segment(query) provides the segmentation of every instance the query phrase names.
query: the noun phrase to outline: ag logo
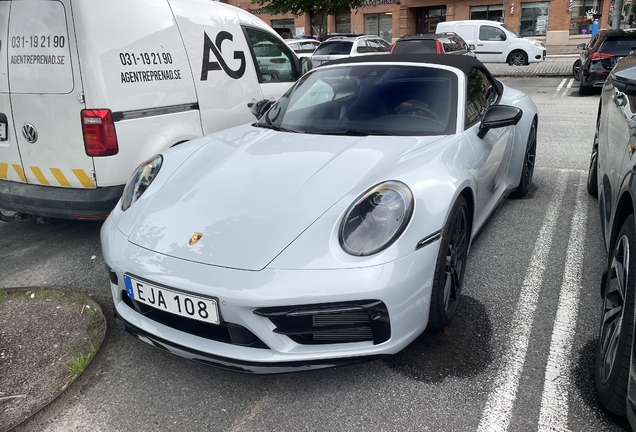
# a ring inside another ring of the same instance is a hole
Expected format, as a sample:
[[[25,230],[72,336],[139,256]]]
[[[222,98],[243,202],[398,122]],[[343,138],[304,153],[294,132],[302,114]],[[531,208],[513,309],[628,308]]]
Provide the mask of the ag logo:
[[[234,79],[239,79],[244,75],[246,67],[246,62],[244,53],[241,51],[235,51],[233,58],[241,61],[238,70],[231,70],[224,60],[221,53],[221,45],[223,41],[228,40],[233,41],[233,35],[225,30],[218,33],[218,34],[214,45],[205,31],[204,34],[204,46],[202,67],[201,76],[201,81],[207,80],[209,70],[210,71],[219,70],[223,69],[227,75]],[[218,61],[210,61],[210,52],[211,50]]]

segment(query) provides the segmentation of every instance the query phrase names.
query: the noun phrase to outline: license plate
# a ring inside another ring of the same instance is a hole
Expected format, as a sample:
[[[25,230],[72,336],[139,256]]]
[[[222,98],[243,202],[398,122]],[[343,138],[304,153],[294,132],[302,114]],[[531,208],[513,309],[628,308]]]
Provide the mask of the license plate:
[[[161,287],[124,275],[124,279],[126,288],[127,295],[132,299],[157,309],[166,311],[183,317],[214,324],[220,324],[218,308],[218,304],[215,299],[205,298]]]
[[[7,136],[7,122],[1,121],[0,122],[0,141],[5,141],[8,139]]]

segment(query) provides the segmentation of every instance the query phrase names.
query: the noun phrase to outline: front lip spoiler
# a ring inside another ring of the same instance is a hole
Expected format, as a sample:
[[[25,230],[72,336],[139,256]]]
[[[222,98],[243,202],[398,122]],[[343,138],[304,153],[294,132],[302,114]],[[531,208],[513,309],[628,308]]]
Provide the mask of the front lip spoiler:
[[[377,355],[332,359],[291,362],[284,362],[269,364],[237,360],[210,354],[176,345],[148,333],[134,326],[126,321],[115,311],[115,320],[118,327],[140,340],[176,355],[196,362],[231,371],[252,374],[273,374],[297,372],[327,368],[371,361],[387,357],[389,355]]]

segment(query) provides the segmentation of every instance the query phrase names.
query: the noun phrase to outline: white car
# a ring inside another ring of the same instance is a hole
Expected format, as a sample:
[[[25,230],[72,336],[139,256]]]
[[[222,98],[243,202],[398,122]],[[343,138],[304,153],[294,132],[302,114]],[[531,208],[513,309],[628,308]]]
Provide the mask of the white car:
[[[287,39],[286,42],[289,46],[296,54],[299,57],[311,57],[311,56],[319,45],[321,45],[319,41],[312,39]]]
[[[448,326],[458,305],[470,243],[508,193],[522,198],[531,187],[536,149],[537,109],[529,97],[494,80],[482,63],[468,56],[419,55],[365,56],[340,60],[308,72],[277,103],[262,99],[252,107],[259,120],[174,147],[141,164],[128,183],[121,201],[101,228],[101,238],[118,324],[140,339],[184,357],[233,370],[258,373],[298,371],[372,359],[400,352],[428,327]]]
[[[318,66],[328,61],[350,57],[354,57],[363,55],[384,54],[390,54],[391,49],[391,45],[383,39],[377,36],[369,35],[363,35],[361,36],[335,36],[328,39],[322,43],[314,52],[311,58],[313,66]]]

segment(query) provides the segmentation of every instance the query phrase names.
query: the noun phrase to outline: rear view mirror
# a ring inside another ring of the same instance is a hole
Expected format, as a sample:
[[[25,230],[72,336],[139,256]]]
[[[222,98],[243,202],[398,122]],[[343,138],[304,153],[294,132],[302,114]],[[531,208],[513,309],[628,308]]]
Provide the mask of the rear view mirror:
[[[263,99],[251,105],[247,105],[251,107],[251,111],[254,116],[258,119],[260,119],[271,107],[273,103],[271,100],[267,99]]]
[[[578,44],[576,48],[579,49],[581,49],[582,50],[586,48],[586,43],[580,43],[582,44]]]
[[[505,33],[501,33],[500,35],[500,39],[503,41],[505,41],[507,38]]]
[[[493,105],[487,110],[482,119],[478,136],[483,139],[487,132],[492,129],[515,125],[518,123],[522,116],[522,110],[515,107],[504,105]]]
[[[476,48],[474,44],[469,44],[468,46],[470,51],[474,51]]]
[[[631,81],[624,78],[618,77],[615,75],[610,75],[610,80],[615,89],[629,96],[636,96],[636,82]]]

